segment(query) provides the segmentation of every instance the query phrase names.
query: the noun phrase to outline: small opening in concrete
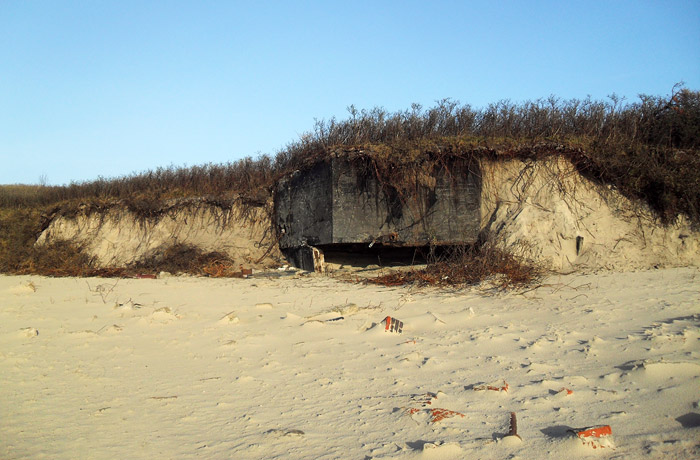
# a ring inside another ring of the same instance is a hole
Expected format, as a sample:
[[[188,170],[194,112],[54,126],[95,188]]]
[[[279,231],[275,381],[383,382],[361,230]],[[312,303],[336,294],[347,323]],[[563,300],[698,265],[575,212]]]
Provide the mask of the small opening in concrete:
[[[582,247],[584,238],[581,236],[577,236],[576,239],[576,254],[577,256],[580,254]]]

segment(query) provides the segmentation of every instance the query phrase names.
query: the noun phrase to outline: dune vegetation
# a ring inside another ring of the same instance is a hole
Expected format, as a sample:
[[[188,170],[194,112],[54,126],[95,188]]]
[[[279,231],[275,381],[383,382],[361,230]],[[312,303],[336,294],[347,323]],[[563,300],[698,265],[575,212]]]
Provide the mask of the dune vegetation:
[[[360,111],[351,105],[347,119],[318,120],[311,130],[273,155],[246,158],[234,162],[183,167],[172,166],[115,178],[103,178],[64,186],[0,185],[0,273],[64,275],[125,275],[125,269],[95,270],[89,257],[69,241],[35,248],[35,240],[54,216],[101,212],[113,207],[123,207],[143,219],[156,219],[179,200],[197,198],[226,210],[235,204],[243,208],[262,207],[271,212],[270,204],[277,181],[285,175],[336,155],[345,155],[373,176],[401,197],[418,175],[430,175],[456,158],[469,163],[484,158],[496,161],[515,158],[538,159],[556,155],[566,157],[585,178],[616,188],[623,196],[646,203],[662,223],[669,224],[682,214],[695,226],[700,226],[700,93],[675,85],[670,96],[640,96],[638,101],[628,102],[614,95],[603,101],[588,99],[564,100],[554,97],[519,103],[503,100],[478,109],[446,98],[427,110],[415,104],[409,109],[392,113],[380,108]],[[475,259],[472,249],[457,251],[454,259],[444,257],[437,261],[444,270],[454,260],[461,264],[466,256]],[[429,282],[442,276],[426,274],[407,280]],[[190,260],[212,261],[205,254],[194,257],[188,252]],[[512,264],[506,255],[498,255],[499,264]],[[152,261],[142,267],[156,272],[159,267]],[[184,271],[207,274],[189,265]]]

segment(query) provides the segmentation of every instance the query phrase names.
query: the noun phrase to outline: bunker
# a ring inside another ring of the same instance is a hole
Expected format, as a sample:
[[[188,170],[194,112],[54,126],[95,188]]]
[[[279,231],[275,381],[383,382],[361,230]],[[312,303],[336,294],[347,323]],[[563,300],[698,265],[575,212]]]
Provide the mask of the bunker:
[[[415,179],[405,179],[403,189],[381,181],[371,169],[342,156],[337,156],[325,161],[321,161],[304,170],[297,171],[280,181],[277,186],[274,199],[275,219],[280,238],[280,248],[294,266],[308,270],[323,270],[323,252],[345,251],[354,253],[379,250],[397,252],[397,248],[412,248],[476,243],[480,228],[480,183],[478,166],[459,159],[452,160],[428,176],[415,174]]]

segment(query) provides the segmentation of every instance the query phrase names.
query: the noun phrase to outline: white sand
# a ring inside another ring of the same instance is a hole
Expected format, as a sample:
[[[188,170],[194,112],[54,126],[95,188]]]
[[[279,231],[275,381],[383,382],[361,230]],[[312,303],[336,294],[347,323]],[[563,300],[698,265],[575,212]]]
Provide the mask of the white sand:
[[[0,458],[101,459],[128,458],[306,458],[310,459],[415,458],[699,458],[700,444],[700,271],[692,267],[646,271],[551,277],[544,287],[522,294],[500,294],[477,288],[452,292],[352,285],[321,276],[238,279],[167,278],[155,280],[68,279],[0,276]],[[614,435],[595,450],[567,434],[565,429],[609,424]],[[384,333],[381,320],[391,314],[404,322],[403,334]],[[520,439],[506,438],[510,411],[517,412]],[[463,413],[431,424],[432,408],[440,408]],[[474,391],[482,384],[502,386],[505,379],[509,391]]]

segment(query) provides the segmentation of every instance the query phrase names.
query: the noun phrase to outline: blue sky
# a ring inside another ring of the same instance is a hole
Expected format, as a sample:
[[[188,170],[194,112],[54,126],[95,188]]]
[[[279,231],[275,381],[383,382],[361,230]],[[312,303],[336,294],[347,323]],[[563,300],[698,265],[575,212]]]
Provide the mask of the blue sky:
[[[413,102],[428,107],[446,97],[478,107],[506,98],[516,102],[550,96],[603,99],[614,92],[634,102],[638,94],[667,95],[675,83],[683,80],[689,89],[700,90],[700,2],[696,1],[428,1],[88,1],[1,0],[0,5],[0,184],[46,182],[60,184],[120,176],[162,166],[226,162],[263,153],[272,154],[313,128],[314,119],[346,118],[348,105],[369,109],[378,105],[392,111],[408,109]]]

